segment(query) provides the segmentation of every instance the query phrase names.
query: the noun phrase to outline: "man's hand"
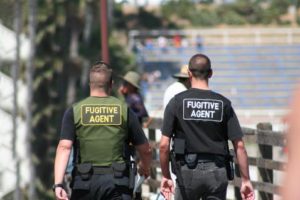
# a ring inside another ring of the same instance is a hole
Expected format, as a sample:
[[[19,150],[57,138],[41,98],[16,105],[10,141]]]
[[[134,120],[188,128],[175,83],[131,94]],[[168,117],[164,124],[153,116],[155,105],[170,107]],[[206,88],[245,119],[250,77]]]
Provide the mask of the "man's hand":
[[[172,194],[174,194],[174,185],[172,179],[167,179],[169,178],[162,177],[161,186],[161,192],[165,198],[167,200],[171,200]]]
[[[250,181],[242,181],[241,187],[240,191],[242,199],[245,200],[254,200],[255,198],[254,190],[253,189],[252,185]]]
[[[54,169],[54,183],[62,183],[64,178],[67,165],[68,161],[71,151],[73,142],[71,140],[62,139],[59,143],[57,148],[55,160]],[[60,187],[56,187],[55,190],[55,194],[57,199],[60,200],[68,200],[67,195],[64,189]]]
[[[57,187],[56,186],[55,191],[56,200],[69,200],[69,199],[65,190],[61,187]]]
[[[150,174],[150,171],[152,155],[152,151],[150,146],[149,143],[145,143],[137,146],[136,145],[136,149],[140,156],[139,170],[138,171],[140,175],[144,175],[146,179]]]
[[[233,141],[233,144],[237,158],[237,160],[239,167],[240,172],[242,181],[240,192],[243,200],[254,200],[255,198],[254,191],[252,185],[250,181],[249,170],[248,158],[244,143],[242,139],[240,138]]]

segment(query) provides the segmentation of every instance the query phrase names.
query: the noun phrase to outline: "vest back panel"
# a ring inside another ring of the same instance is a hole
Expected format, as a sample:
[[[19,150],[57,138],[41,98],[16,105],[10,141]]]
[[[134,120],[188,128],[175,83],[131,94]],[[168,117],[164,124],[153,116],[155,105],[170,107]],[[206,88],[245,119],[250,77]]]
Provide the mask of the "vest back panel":
[[[90,162],[95,166],[110,166],[114,162],[124,162],[123,153],[124,144],[128,137],[127,130],[127,107],[125,103],[114,97],[110,96],[108,97],[89,97],[81,101],[73,106],[74,116],[74,121],[76,128],[76,140],[78,148],[79,159],[80,163]]]

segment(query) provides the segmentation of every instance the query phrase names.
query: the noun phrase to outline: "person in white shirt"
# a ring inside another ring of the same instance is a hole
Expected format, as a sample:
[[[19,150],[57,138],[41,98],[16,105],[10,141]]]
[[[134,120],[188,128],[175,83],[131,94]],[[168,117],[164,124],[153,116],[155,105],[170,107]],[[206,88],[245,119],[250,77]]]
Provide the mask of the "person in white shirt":
[[[177,79],[177,81],[168,86],[164,93],[163,104],[164,109],[172,97],[173,97],[177,94],[186,90],[189,88],[189,82],[188,71],[188,67],[187,65],[183,65],[181,68],[180,72],[173,75],[173,77]]]

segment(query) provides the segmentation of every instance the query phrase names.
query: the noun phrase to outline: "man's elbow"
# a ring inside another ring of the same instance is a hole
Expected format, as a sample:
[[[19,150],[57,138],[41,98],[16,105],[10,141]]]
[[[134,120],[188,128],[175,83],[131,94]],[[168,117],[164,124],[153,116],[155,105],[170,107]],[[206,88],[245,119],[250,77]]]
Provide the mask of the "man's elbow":
[[[234,141],[234,146],[236,150],[245,150],[245,145],[242,139],[239,139]]]
[[[163,135],[161,138],[159,149],[160,149],[160,153],[167,153],[169,152],[170,144],[170,138]]]
[[[152,150],[151,146],[147,143],[148,144],[144,144],[140,146],[139,145],[137,149],[139,153],[139,154],[146,158],[151,158],[152,154]]]
[[[164,144],[161,143],[159,148],[160,152],[161,153],[165,153],[169,152],[169,145],[165,144]]]
[[[63,140],[61,140],[58,145],[57,148],[58,151],[71,151],[72,147],[72,142]]]
[[[149,144],[147,148],[145,148],[144,152],[145,156],[150,158],[151,160],[152,153],[152,149],[150,145]]]

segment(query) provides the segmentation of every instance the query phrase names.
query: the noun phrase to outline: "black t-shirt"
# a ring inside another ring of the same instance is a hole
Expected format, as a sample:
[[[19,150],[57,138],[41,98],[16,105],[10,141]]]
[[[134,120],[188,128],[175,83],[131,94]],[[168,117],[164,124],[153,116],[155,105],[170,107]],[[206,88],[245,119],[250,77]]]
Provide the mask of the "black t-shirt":
[[[234,140],[244,137],[238,120],[230,101],[223,96],[210,90],[203,90],[192,88],[179,94],[171,99],[165,110],[162,130],[162,134],[168,137],[172,137],[173,133],[176,137],[185,138],[187,151],[191,152],[202,153],[200,152],[208,153],[225,154],[227,146],[227,140]]]
[[[128,113],[128,124],[129,142],[130,142],[134,145],[140,145],[148,142],[148,141],[140,124],[136,115],[129,108]],[[72,107],[66,110],[63,117],[61,130],[60,139],[65,139],[75,141],[76,133],[74,121],[74,115]]]

